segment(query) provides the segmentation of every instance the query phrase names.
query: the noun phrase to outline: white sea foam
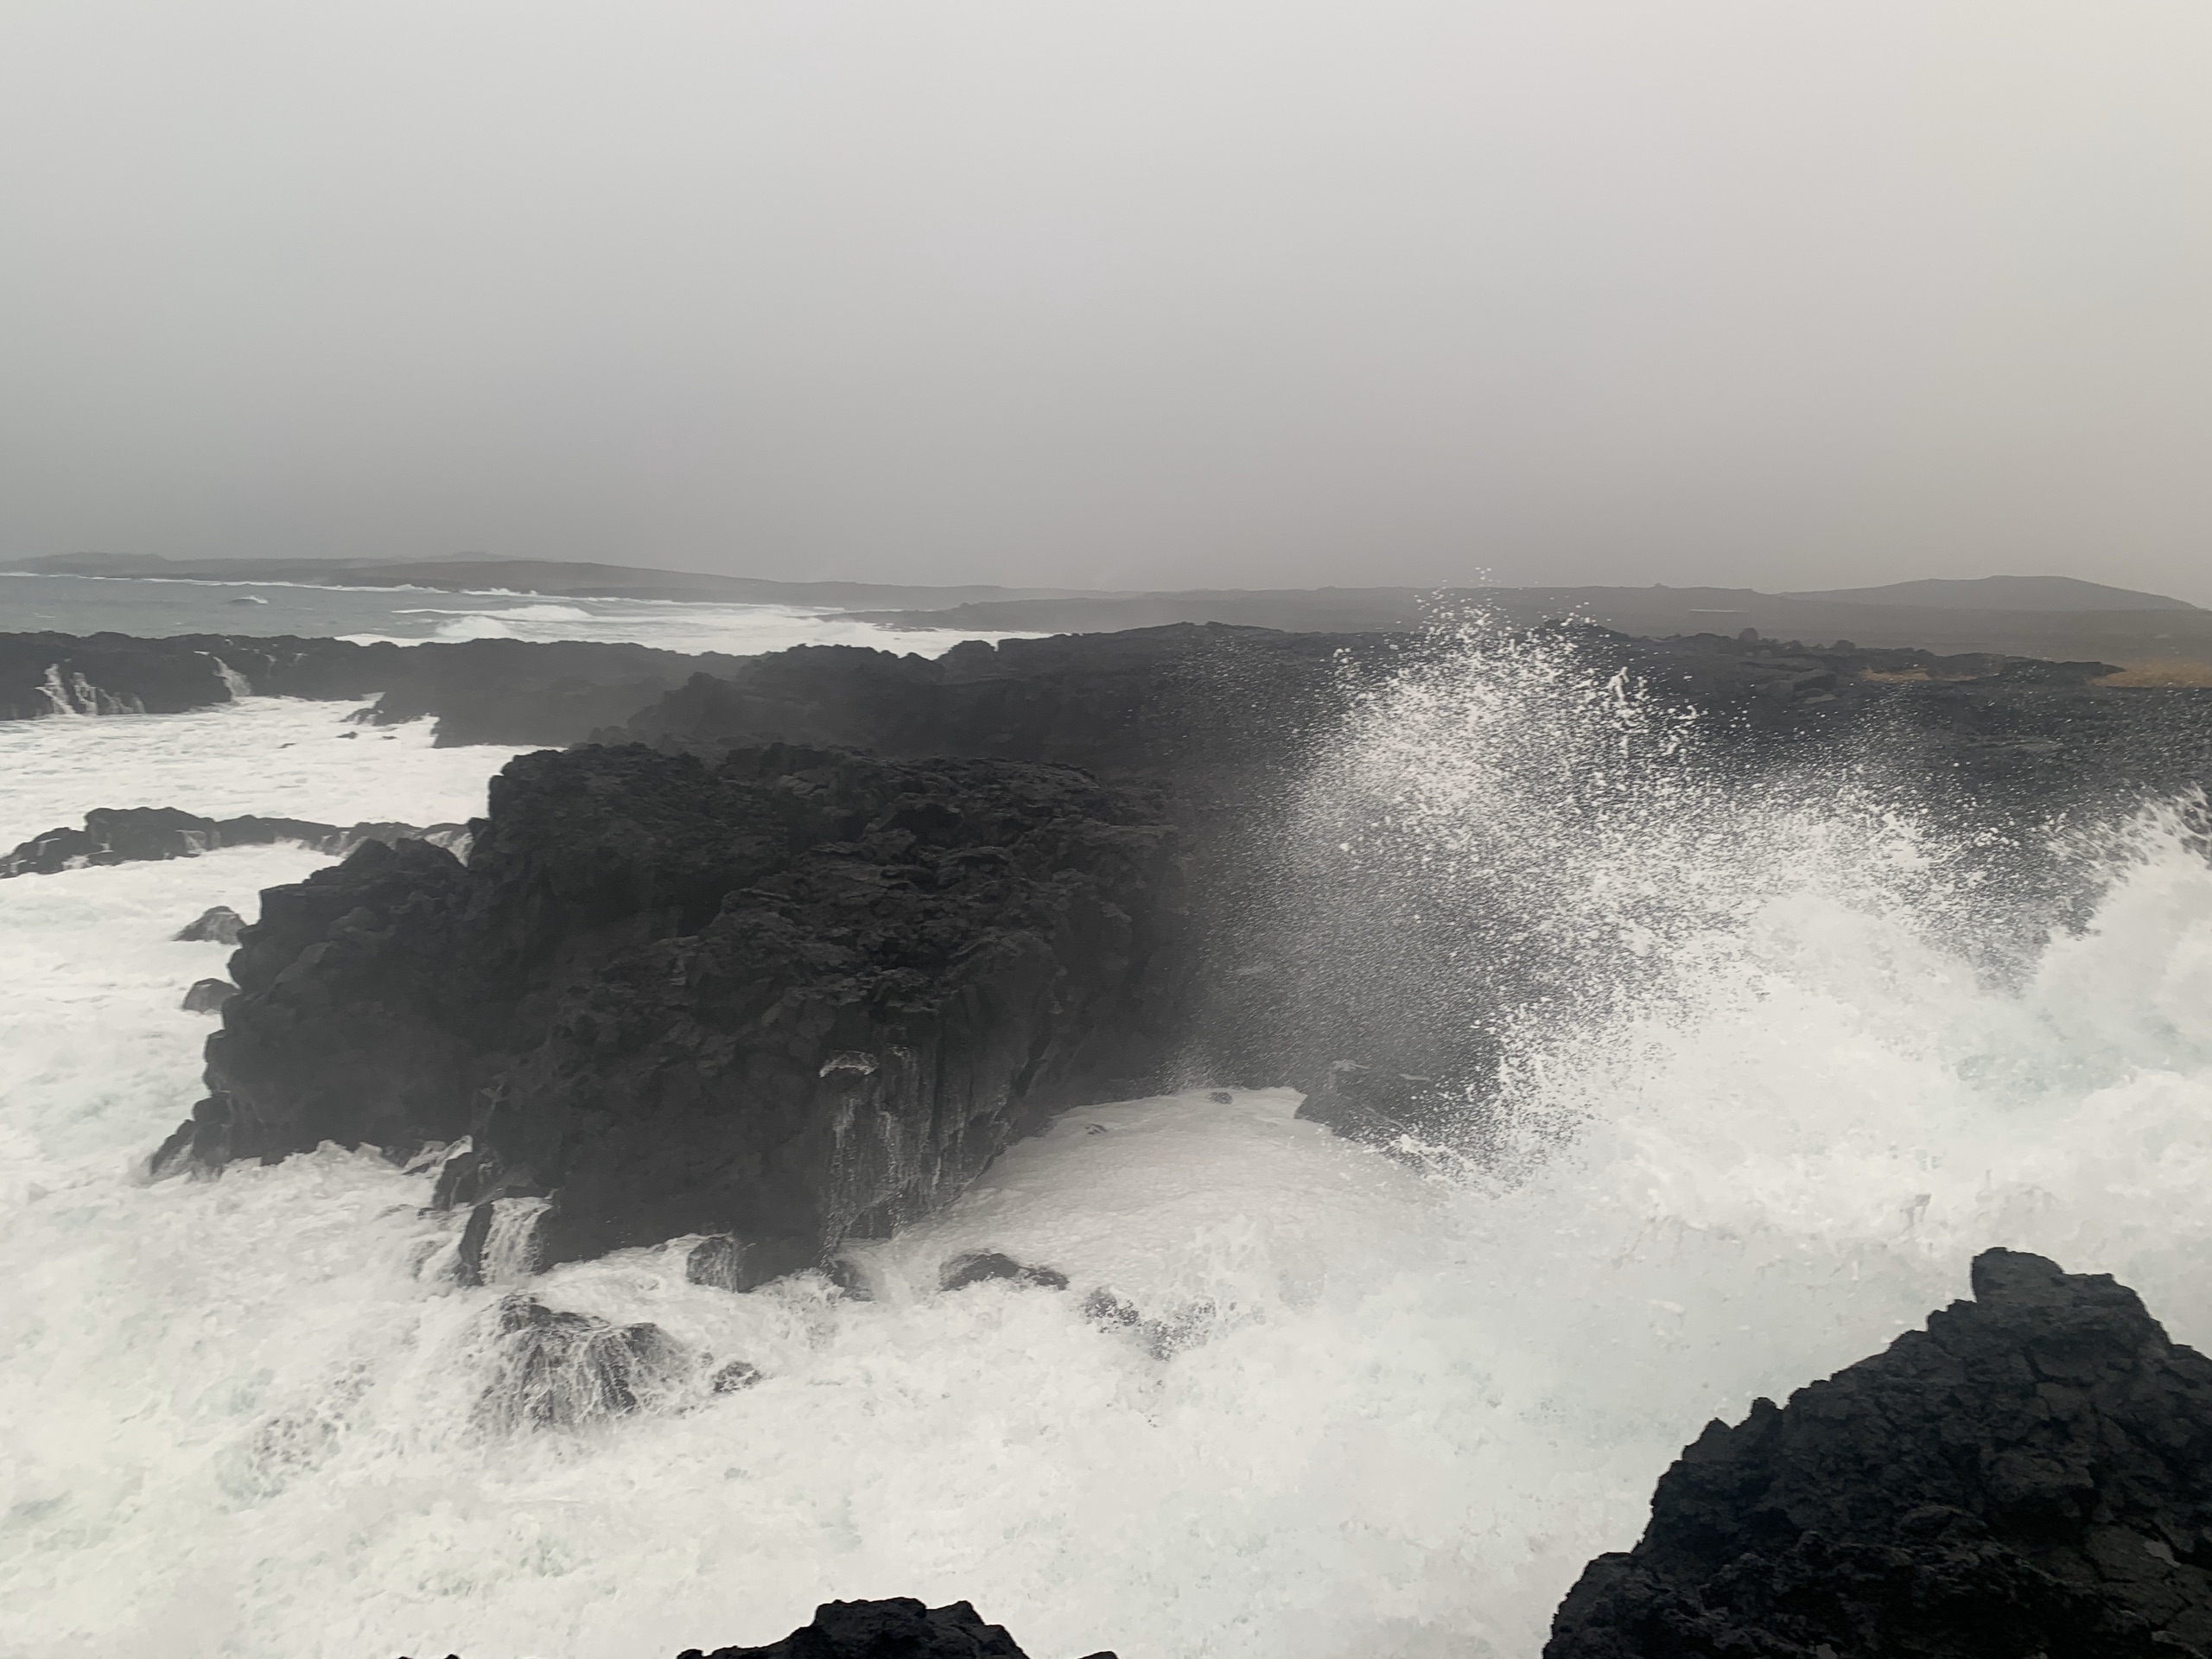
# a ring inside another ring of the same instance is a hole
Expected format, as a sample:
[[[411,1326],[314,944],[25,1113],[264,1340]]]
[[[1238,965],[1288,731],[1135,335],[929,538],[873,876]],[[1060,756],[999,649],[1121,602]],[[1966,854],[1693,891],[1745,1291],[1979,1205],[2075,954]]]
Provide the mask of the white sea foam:
[[[0,850],[48,829],[79,823],[87,810],[100,807],[165,806],[213,817],[253,814],[348,824],[362,821],[459,822],[482,812],[486,779],[522,748],[493,747],[433,748],[431,719],[387,728],[357,725],[350,718],[367,704],[257,697],[183,714],[0,721]]]
[[[392,612],[394,617],[446,619],[433,625],[429,638],[442,642],[487,639],[626,641],[671,651],[747,655],[779,651],[802,645],[847,645],[934,657],[964,639],[1032,637],[1013,630],[897,630],[833,612],[786,606],[639,601],[594,600],[472,608],[419,607]],[[423,634],[368,631],[339,635],[357,643],[423,644]]]
[[[430,1177],[337,1149],[208,1181],[133,1185],[127,1167],[189,1104],[200,1021],[171,1006],[220,950],[166,942],[179,921],[314,861],[274,849],[0,883],[0,921],[16,969],[0,1021],[9,1066],[1,1223],[15,1279],[0,1307],[0,1420],[9,1422],[0,1592],[25,1654],[627,1658],[781,1635],[828,1596],[969,1597],[1043,1659],[1089,1652],[1289,1659],[1534,1654],[1555,1601],[1591,1554],[1634,1539],[1656,1476],[1700,1426],[1866,1354],[1963,1288],[1972,1252],[2008,1243],[2133,1283],[2182,1340],[2212,1341],[2212,867],[2185,812],[2149,812],[2113,849],[2088,922],[1996,976],[1974,932],[1989,912],[1934,831],[1796,796],[1736,835],[1661,833],[1683,806],[1649,773],[1562,810],[1470,727],[1620,717],[1572,662],[1525,672],[1476,651],[1370,712],[1408,740],[1363,785],[1398,810],[1344,849],[1457,880],[1447,850],[1497,844],[1503,824],[1539,823],[1570,878],[1528,903],[1563,934],[1643,942],[1623,992],[1517,1022],[1509,1095],[1548,1131],[1510,1179],[1433,1179],[1294,1119],[1287,1094],[1198,1095],[1079,1111],[1007,1157],[952,1211],[866,1253],[876,1300],[842,1300],[811,1277],[741,1297],[685,1283],[680,1245],[558,1268],[533,1287],[550,1306],[660,1326],[693,1353],[760,1366],[759,1385],[564,1432],[486,1433],[487,1319],[506,1286],[461,1291],[416,1275],[456,1225],[421,1213]],[[1068,1274],[1071,1290],[932,1289],[945,1258],[986,1247]],[[1135,1326],[1084,1318],[1099,1288],[1135,1306]],[[1639,851],[1638,822],[1681,879]]]

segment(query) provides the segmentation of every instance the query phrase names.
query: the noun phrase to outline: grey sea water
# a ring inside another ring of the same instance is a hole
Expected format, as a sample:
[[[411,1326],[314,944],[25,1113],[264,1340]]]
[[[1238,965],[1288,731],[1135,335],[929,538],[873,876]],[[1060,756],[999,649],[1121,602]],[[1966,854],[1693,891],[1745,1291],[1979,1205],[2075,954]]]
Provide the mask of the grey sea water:
[[[804,644],[853,644],[934,656],[962,639],[1007,637],[949,631],[895,632],[815,607],[543,596],[510,592],[458,593],[416,588],[355,588],[0,573],[0,632],[118,632],[143,638],[208,633],[425,642],[493,639],[627,641],[682,652],[749,654]]]

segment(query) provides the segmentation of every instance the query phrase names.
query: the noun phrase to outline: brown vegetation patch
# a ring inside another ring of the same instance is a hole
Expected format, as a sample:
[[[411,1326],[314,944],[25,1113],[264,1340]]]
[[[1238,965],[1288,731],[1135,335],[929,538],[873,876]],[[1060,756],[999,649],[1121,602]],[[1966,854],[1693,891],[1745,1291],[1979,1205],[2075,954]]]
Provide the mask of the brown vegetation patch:
[[[2212,661],[2173,658],[2148,658],[2126,664],[2120,673],[2101,677],[2092,683],[2101,686],[2137,687],[2212,687]]]

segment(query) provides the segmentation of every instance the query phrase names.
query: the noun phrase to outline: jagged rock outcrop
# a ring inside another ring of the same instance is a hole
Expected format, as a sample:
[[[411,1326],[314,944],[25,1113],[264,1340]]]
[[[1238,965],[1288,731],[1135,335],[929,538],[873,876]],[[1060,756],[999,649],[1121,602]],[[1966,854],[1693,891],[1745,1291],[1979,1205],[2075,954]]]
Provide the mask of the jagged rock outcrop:
[[[1332,728],[1344,703],[1346,664],[1382,655],[1389,643],[1381,636],[1279,633],[1268,630],[1185,626],[1110,634],[960,644],[933,658],[848,646],[803,646],[747,660],[726,674],[701,675],[600,738],[705,749],[779,741],[849,746],[893,756],[969,755],[1077,766],[1103,774],[1170,775],[1201,801],[1214,798],[1208,780],[1219,777],[1226,794],[1248,798],[1252,778],[1295,768],[1313,736]]]
[[[290,637],[193,635],[145,639],[117,634],[0,633],[0,719],[176,713],[216,706],[251,694],[335,701],[380,697],[374,718],[379,724],[436,715],[436,743],[564,744],[579,741],[595,728],[619,722],[697,674],[733,672],[745,659],[720,654],[687,654],[622,643],[498,639],[414,645]]]
[[[208,909],[173,937],[177,942],[206,942],[236,946],[245,925],[244,918],[229,906],[215,906]]]
[[[1109,633],[961,644],[932,659],[849,646],[792,648],[699,676],[595,739],[700,748],[785,741],[847,745],[892,754],[973,754],[1058,761],[1103,772],[1173,775],[1198,799],[1255,808],[1254,785],[1297,772],[1314,736],[1331,731],[1349,700],[1433,644],[1404,633],[1287,633],[1265,628],[1186,623]],[[1586,661],[1702,710],[1732,753],[1757,762],[1783,753],[1861,740],[1928,761],[1923,771],[1962,769],[1973,787],[2045,802],[2056,792],[2184,787],[2212,770],[2212,690],[2100,686],[2113,664],[1969,656],[1706,634],[1650,640],[1581,624],[1552,624],[1537,632],[1568,632]]]
[[[466,825],[443,824],[423,828],[396,823],[360,823],[342,827],[306,821],[249,816],[217,820],[170,808],[96,809],[87,814],[84,829],[58,828],[26,841],[0,859],[0,878],[49,874],[85,867],[190,857],[229,847],[294,843],[318,852],[342,855],[364,843],[422,841],[448,848],[466,842]],[[176,936],[179,939],[221,938],[221,932],[211,930],[212,910]],[[236,913],[218,906],[237,924]]]
[[[1506,1009],[1580,974],[1532,923],[1469,990],[1468,940],[1498,934],[1491,897],[1470,890],[1462,906],[1414,904],[1318,851],[1300,797],[1349,702],[1425,646],[1404,639],[1183,626],[1093,638],[962,645],[936,660],[850,648],[798,648],[697,677],[612,733],[622,744],[522,760],[493,786],[494,810],[467,868],[423,854],[359,859],[273,899],[233,971],[241,989],[211,1051],[210,1095],[162,1155],[165,1166],[283,1155],[327,1138],[401,1148],[472,1136],[440,1184],[442,1203],[559,1193],[540,1230],[548,1261],[687,1233],[729,1237],[714,1281],[742,1287],[937,1201],[1052,1103],[1136,1090],[1179,1053],[1189,1075],[1304,1089],[1332,1126],[1378,1143],[1484,1156],[1478,1102],[1497,1060],[1491,1026],[1464,1017],[1470,997]],[[2001,663],[1968,683],[1864,680],[1854,665],[1924,657],[1924,652],[1789,654],[1763,641],[1638,642],[1584,629],[1577,651],[1704,705],[1715,717],[1699,788],[1727,788],[1726,770],[1832,746],[1839,760],[1930,744],[1943,758],[1917,769],[1956,787],[2009,786],[2037,813],[2091,781],[2177,779],[2212,766],[2202,703],[2075,684],[2011,684]],[[1027,776],[1085,830],[1053,853],[985,798]],[[1142,832],[1149,847],[1176,846],[1173,905],[1159,874],[1093,890],[1110,841]],[[918,1140],[800,1128],[876,1119],[932,1125]],[[933,798],[931,823],[904,823],[886,790]],[[740,1102],[773,1102],[742,1135],[728,1128]],[[1080,892],[1049,924],[1020,906]],[[889,759],[825,758],[832,741]],[[1173,912],[1173,931],[1124,944]]]
[[[547,1428],[575,1428],[656,1404],[674,1392],[694,1365],[694,1358],[661,1329],[650,1322],[618,1325],[594,1316],[550,1308],[534,1298],[511,1294],[490,1311],[490,1376],[476,1406],[478,1429],[496,1434]]]
[[[687,1649],[677,1659],[1027,1659],[1004,1627],[985,1624],[969,1603],[963,1601],[931,1610],[915,1599],[894,1598],[880,1600],[826,1603],[818,1607],[812,1623],[766,1646]],[[1090,1655],[1089,1659],[1116,1659],[1109,1651]]]
[[[1009,1281],[1017,1285],[1057,1290],[1068,1288],[1067,1276],[1054,1269],[1022,1264],[1001,1252],[963,1252],[943,1263],[939,1274],[940,1289],[950,1293],[993,1281]]]
[[[1760,1400],[1742,1425],[1712,1424],[1658,1483],[1649,1529],[1634,1550],[1596,1559],[1558,1611],[1546,1659],[2121,1659],[2212,1652],[2212,1360],[2171,1341],[2133,1293],[2106,1275],[2068,1274],[2041,1256],[1992,1249],[1974,1262],[1974,1301],[1955,1303],[1876,1356],[1796,1393],[1783,1408]]]
[[[237,987],[226,980],[210,977],[199,980],[188,988],[180,1004],[181,1011],[191,1013],[216,1013],[237,991]]]
[[[1402,874],[1386,859],[1352,869],[1316,815],[1315,756],[1331,756],[1345,713],[1363,695],[1455,644],[1402,635],[1289,634],[1258,628],[1185,624],[1102,635],[965,643],[931,660],[852,647],[805,647],[753,659],[727,676],[699,677],[604,736],[704,753],[771,741],[835,742],[900,755],[953,753],[1055,760],[1164,782],[1194,859],[1204,1044],[1193,1070],[1251,1084],[1287,1084],[1310,1095],[1309,1111],[1357,1138],[1480,1159],[1495,1136],[1467,1108],[1488,1089],[1499,1059],[1491,1023],[1466,1018],[1469,1006],[1508,1010],[1590,982],[1604,965],[1568,960],[1541,915],[1511,916],[1512,882],[1487,893],[1471,880],[1448,899],[1391,886]],[[1700,714],[1681,756],[1693,799],[1770,775],[1802,793],[1872,785],[1937,820],[1964,816],[2018,831],[1989,848],[2042,846],[2050,816],[2212,781],[2212,691],[2147,690],[2091,684],[2108,664],[2056,664],[1712,635],[1644,641],[1585,626],[1563,627],[1593,687],[1615,672]],[[2020,886],[2020,870],[1991,870],[1992,885]]]
[[[1170,1065],[1186,1032],[1188,953],[1179,839],[1154,794],[1059,767],[967,760],[906,763],[791,747],[733,753],[714,762],[629,747],[525,756],[496,780],[467,867],[420,841],[364,847],[341,865],[267,894],[231,966],[239,988],[208,1051],[209,1096],[156,1157],[161,1170],[283,1155],[330,1140],[401,1152],[470,1136],[440,1179],[440,1202],[464,1206],[531,1195],[550,1198],[532,1237],[543,1263],[696,1233],[729,1239],[715,1281],[736,1289],[819,1261],[845,1236],[872,1236],[954,1196],[1004,1145],[1065,1105],[1147,1091]]]

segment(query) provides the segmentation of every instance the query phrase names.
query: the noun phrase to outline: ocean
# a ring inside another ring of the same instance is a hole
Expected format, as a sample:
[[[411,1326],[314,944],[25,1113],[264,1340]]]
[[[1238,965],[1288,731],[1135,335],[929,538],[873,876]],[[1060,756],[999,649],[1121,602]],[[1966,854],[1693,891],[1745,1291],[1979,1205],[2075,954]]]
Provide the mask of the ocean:
[[[537,596],[528,594],[75,576],[0,572],[0,631],[87,634],[105,631],[149,638],[198,633],[343,639],[365,643],[387,639],[404,644],[483,639],[627,641],[682,652],[757,653],[802,644],[864,645],[934,656],[962,639],[1011,637],[1004,632],[895,632],[823,610],[794,607]]]
[[[10,1284],[0,1304],[0,1649],[31,1659],[188,1655],[257,1659],[666,1659],[682,1648],[775,1640],[831,1597],[969,1599],[1040,1659],[1407,1659],[1535,1655],[1557,1601],[1592,1554],[1635,1541],[1657,1475],[1699,1431],[1873,1351],[1965,1290],[1972,1254],[2006,1243],[2133,1285],[2180,1341],[2212,1342],[2212,877],[2201,800],[2114,802],[2110,822],[2034,851],[2050,879],[2030,889],[1990,878],[1988,825],[1935,821],[1877,786],[1738,788],[1681,760],[1694,734],[1554,644],[1532,653],[1471,645],[1360,708],[1318,778],[1306,823],[1317,855],[1391,874],[1410,904],[1466,905],[1490,883],[1578,967],[1576,995],[1508,1010],[1494,1158],[1389,1158],[1296,1119],[1288,1090],[1236,1088],[1077,1110],[1004,1158],[950,1211],[862,1252],[873,1300],[805,1274],[742,1296],[686,1283],[681,1244],[559,1267],[531,1286],[549,1306],[661,1327],[764,1380],[569,1428],[517,1433],[486,1421],[499,1284],[463,1290],[438,1277],[460,1219],[429,1211],[431,1172],[342,1149],[149,1185],[143,1159],[192,1105],[209,1020],[176,1004],[226,953],[170,936],[212,904],[238,907],[323,861],[282,847],[0,881],[0,1224]],[[106,804],[435,822],[469,817],[510,750],[430,748],[425,728],[339,741],[347,707],[257,698],[200,714],[0,724],[0,810],[16,839]],[[360,606],[343,631],[391,636],[406,596],[270,594],[254,632],[336,632],[311,607]],[[935,1289],[940,1262],[975,1248],[1057,1268],[1072,1287]],[[512,597],[435,595],[467,626],[591,626]],[[1082,1310],[1103,1288],[1160,1316],[1148,1331],[1100,1325]]]

